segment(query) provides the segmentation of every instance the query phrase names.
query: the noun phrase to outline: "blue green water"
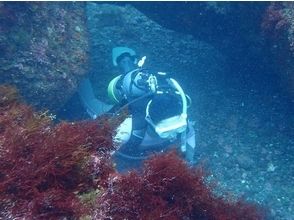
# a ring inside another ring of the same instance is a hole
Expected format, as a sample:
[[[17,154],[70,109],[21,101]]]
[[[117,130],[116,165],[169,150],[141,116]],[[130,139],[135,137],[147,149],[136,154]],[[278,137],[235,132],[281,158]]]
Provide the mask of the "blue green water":
[[[211,172],[211,178],[220,182],[220,188],[268,207],[272,219],[293,219],[294,213],[294,167],[293,94],[293,65],[285,66],[294,60],[287,52],[281,54],[278,49],[285,43],[282,39],[273,41],[263,34],[261,25],[270,2],[225,2],[218,4],[211,2],[108,2],[111,6],[133,7],[149,19],[159,25],[158,32],[168,30],[183,37],[167,46],[162,44],[162,48],[156,44],[156,34],[153,41],[148,41],[150,33],[155,34],[144,27],[147,23],[142,23],[142,29],[132,29],[132,26],[140,26],[140,16],[114,18],[110,12],[99,12],[100,3],[91,2],[85,8],[85,15],[87,20],[82,28],[88,30],[89,50],[88,74],[93,82],[98,97],[106,100],[106,88],[109,80],[117,73],[111,62],[111,47],[122,42],[126,46],[139,48],[140,55],[147,55],[147,66],[156,71],[171,71],[174,78],[178,79],[185,90],[193,99],[193,104],[189,112],[195,124],[197,150],[195,156],[196,160],[204,163]],[[65,104],[57,112],[57,120],[75,121],[89,118],[75,89]],[[3,37],[7,27],[18,21],[9,10],[5,16],[9,16],[2,25]],[[35,12],[16,4],[12,10],[35,14]],[[4,48],[5,56],[23,45],[14,45],[13,50],[5,51],[6,45],[1,43],[0,48]],[[45,76],[34,73],[37,77],[31,79],[32,85]],[[8,79],[18,85],[19,81],[11,74]],[[108,34],[108,25],[116,28],[112,35]],[[163,57],[178,58],[178,63]],[[157,49],[163,51],[163,55],[153,53]],[[103,63],[108,72],[98,72],[104,68]],[[103,23],[99,14],[105,14]],[[23,33],[21,40],[27,40]],[[197,49],[201,52],[198,60]],[[100,56],[104,57],[104,63],[100,60]],[[179,59],[183,53],[185,59]],[[5,82],[0,75],[1,83]],[[185,39],[189,35],[191,40]]]
[[[212,45],[226,57],[226,71],[217,80],[209,84],[201,78],[189,78],[189,83],[195,84],[189,87],[193,91],[185,91],[190,94],[196,94],[201,84],[206,84],[200,95],[196,97],[193,118],[196,122],[197,140],[197,151],[195,157],[200,161],[206,161],[207,165],[211,170],[213,178],[219,180],[221,187],[246,198],[251,201],[257,202],[268,207],[274,219],[293,219],[293,187],[294,181],[293,170],[293,97],[291,93],[292,87],[285,83],[288,79],[282,72],[283,68],[269,48],[269,42],[263,40],[261,26],[264,11],[268,3],[244,3],[237,5],[233,3],[228,3],[222,7],[231,9],[226,16],[221,12],[217,13],[212,9],[205,10],[204,6],[200,7],[198,3],[192,2],[183,3],[147,2],[134,2],[133,5],[147,16],[166,28],[185,34],[190,34],[196,39],[203,41]],[[175,73],[175,77],[180,76],[181,73]],[[210,94],[210,88],[214,91]]]

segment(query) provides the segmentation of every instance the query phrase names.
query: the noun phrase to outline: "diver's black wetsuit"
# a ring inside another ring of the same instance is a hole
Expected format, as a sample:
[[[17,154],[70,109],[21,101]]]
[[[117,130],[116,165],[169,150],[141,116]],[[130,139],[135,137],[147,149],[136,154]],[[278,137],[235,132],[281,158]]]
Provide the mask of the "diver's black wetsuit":
[[[132,92],[132,86],[137,86],[131,79],[130,85],[124,91],[129,94],[123,94],[123,80],[126,75],[130,73],[132,79],[136,78],[132,76],[142,71],[148,73],[147,69],[138,69],[138,67],[133,65],[131,58],[127,56],[125,56],[118,62],[123,73],[122,76],[116,85],[118,90],[122,93],[125,98],[120,105],[128,104],[129,113],[130,113],[132,117],[132,130],[131,135],[128,141],[120,147],[118,151],[115,153],[114,158],[117,162],[117,169],[120,171],[125,170],[131,167],[139,167],[142,161],[153,152],[158,152],[166,150],[173,143],[169,140],[154,141],[155,144],[150,145],[142,147],[142,142],[147,132],[150,139],[156,140],[160,139],[158,135],[152,126],[145,120],[146,114],[146,109],[149,101],[153,98],[154,94],[147,89],[145,95],[143,90],[143,94],[135,96]],[[158,77],[158,85],[165,87],[169,87],[167,82],[165,76]],[[168,117],[168,115],[165,115],[167,109],[162,109],[159,103],[158,108],[161,113]],[[168,109],[172,108],[169,104]],[[130,72],[134,70],[134,74]],[[138,72],[135,72],[137,68]]]

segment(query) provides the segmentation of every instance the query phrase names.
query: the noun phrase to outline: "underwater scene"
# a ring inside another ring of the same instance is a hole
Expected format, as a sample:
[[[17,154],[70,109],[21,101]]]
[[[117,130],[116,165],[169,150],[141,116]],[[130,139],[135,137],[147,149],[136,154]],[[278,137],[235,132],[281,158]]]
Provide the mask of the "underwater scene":
[[[71,219],[90,220],[110,219],[147,220],[294,220],[294,26],[294,2],[286,2],[179,2],[138,2],[4,2],[0,3],[0,219],[7,220]]]

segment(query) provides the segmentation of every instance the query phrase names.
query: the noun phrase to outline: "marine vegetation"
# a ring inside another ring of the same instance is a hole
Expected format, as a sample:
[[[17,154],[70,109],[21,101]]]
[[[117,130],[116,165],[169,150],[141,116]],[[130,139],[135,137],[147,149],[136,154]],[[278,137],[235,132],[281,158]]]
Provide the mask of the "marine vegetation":
[[[54,219],[79,217],[83,214],[87,213],[87,207],[80,202],[78,195],[85,192],[96,189],[103,184],[112,168],[108,160],[112,146],[110,129],[104,120],[96,121],[85,121],[77,123],[62,122],[55,125],[47,114],[34,112],[32,108],[24,104],[20,103],[16,92],[13,88],[1,86],[0,91],[0,199],[0,217],[6,219],[10,216],[19,217],[26,219]]]
[[[203,167],[193,168],[189,168],[183,160],[174,151],[166,154],[156,155],[147,161],[145,163],[142,173],[133,171],[125,175],[115,175],[110,178],[107,191],[98,199],[95,219],[106,219],[111,216],[112,219],[162,219],[175,220],[186,219],[225,220],[244,219],[249,220],[264,219],[263,211],[252,204],[240,199],[238,200],[231,198],[221,198],[216,196],[213,192],[213,185],[209,186],[205,181],[206,173]]]
[[[110,159],[111,151],[115,149],[112,139],[114,124],[104,118],[100,118],[94,121],[68,122],[54,123],[51,116],[47,113],[34,112],[32,108],[21,102],[14,87],[0,86],[0,218],[5,219],[143,219],[229,219],[264,219],[263,213],[259,207],[246,201],[216,196],[213,185],[207,184],[205,171],[202,166],[191,168],[174,152],[152,156],[140,171],[131,171],[126,174],[120,174],[115,171]]]

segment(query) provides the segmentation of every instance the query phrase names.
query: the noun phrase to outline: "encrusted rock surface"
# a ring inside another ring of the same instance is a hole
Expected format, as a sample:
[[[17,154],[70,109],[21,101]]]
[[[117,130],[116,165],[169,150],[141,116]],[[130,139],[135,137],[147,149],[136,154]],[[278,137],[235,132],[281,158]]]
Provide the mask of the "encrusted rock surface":
[[[269,47],[269,51],[273,54],[273,58],[275,63],[278,67],[277,69],[283,81],[284,89],[289,95],[292,100],[294,96],[294,57],[294,2],[272,2],[267,8],[264,14],[262,25],[261,25],[265,38],[268,42]]]
[[[0,64],[0,83],[3,83],[16,85],[20,92],[27,102],[40,109],[49,109],[54,112],[58,110],[71,96],[75,92],[81,77],[87,72],[88,46],[85,13],[84,11],[85,7],[85,3],[55,3],[51,2],[33,3],[4,2],[0,4],[0,20],[1,24],[0,29],[0,49],[1,53]]]

